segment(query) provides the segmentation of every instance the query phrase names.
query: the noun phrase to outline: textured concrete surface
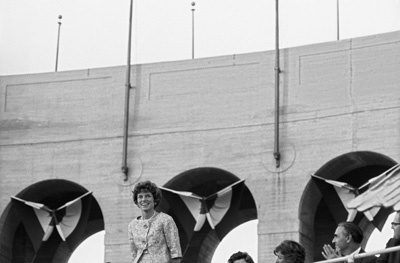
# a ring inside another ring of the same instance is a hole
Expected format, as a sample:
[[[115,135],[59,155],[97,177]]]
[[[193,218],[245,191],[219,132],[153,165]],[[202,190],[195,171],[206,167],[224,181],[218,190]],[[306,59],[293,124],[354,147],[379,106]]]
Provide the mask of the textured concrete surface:
[[[385,34],[281,50],[280,127],[281,167],[276,168],[272,153],[274,144],[274,75],[275,55],[273,51],[172,62],[138,65],[132,66],[132,83],[129,134],[128,164],[131,168],[128,182],[124,181],[121,173],[125,80],[125,67],[102,68],[76,71],[0,77],[0,214],[4,211],[12,196],[34,183],[47,179],[65,179],[75,182],[92,191],[103,212],[106,234],[106,262],[129,262],[127,235],[127,224],[138,211],[131,201],[132,183],[142,179],[149,179],[161,185],[177,175],[196,167],[214,167],[226,170],[240,178],[246,178],[246,184],[253,194],[258,210],[259,262],[269,262],[275,258],[272,251],[281,240],[290,238],[299,241],[300,229],[299,209],[302,196],[312,173],[337,156],[354,151],[372,151],[400,161],[400,32]]]

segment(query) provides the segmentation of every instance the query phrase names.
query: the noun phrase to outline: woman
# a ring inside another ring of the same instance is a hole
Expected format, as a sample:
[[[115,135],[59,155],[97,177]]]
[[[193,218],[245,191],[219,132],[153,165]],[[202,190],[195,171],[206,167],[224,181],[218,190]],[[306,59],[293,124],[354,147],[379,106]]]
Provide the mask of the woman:
[[[277,257],[276,263],[304,263],[306,254],[303,246],[296,242],[291,240],[285,240],[275,248],[274,253]]]
[[[128,230],[132,259],[133,263],[180,263],[182,255],[181,250],[178,230],[171,216],[161,212],[159,213],[154,210],[161,201],[162,197],[160,189],[153,183],[149,181],[144,181],[136,184],[133,191],[133,202],[139,207],[142,215],[134,219],[129,223]]]

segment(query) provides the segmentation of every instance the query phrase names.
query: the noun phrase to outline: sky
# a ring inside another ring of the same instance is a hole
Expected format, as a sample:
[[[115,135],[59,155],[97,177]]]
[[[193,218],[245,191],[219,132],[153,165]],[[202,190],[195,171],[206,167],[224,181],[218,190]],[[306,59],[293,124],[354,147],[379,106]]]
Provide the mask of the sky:
[[[129,14],[130,0],[0,0],[0,76],[49,72],[55,72],[58,43],[58,71],[64,71],[115,66],[123,66],[127,64]],[[192,59],[193,50],[195,59],[200,58],[275,50],[275,0],[196,0],[193,12],[191,0],[133,0],[133,14],[131,64],[139,64]],[[285,0],[279,2],[279,47],[284,48],[334,41],[346,39],[395,31],[400,30],[400,0]],[[228,235],[217,249],[213,262],[225,262],[230,255],[238,250],[235,246],[238,239],[247,241],[240,242],[241,250],[246,250],[257,260],[256,220],[238,228]],[[103,262],[102,255],[104,231],[88,239],[73,255],[69,263],[93,263]],[[390,229],[387,234],[378,233],[377,240],[379,248],[383,247],[387,239],[392,233]],[[89,254],[91,259],[83,258]],[[93,258],[98,254],[102,258]],[[97,253],[86,253],[93,250]]]
[[[55,71],[57,43],[59,43],[57,69],[61,71],[127,65],[129,12],[130,0],[0,0],[0,75],[26,74]],[[273,50],[275,46],[275,0],[195,0],[195,10],[192,12],[192,0],[133,0],[132,46],[131,63],[135,64],[192,59],[192,26],[194,30],[194,57],[199,58]],[[283,48],[332,41],[336,41],[338,30],[340,39],[345,39],[400,30],[400,0],[284,0],[279,3],[280,47]],[[337,3],[339,3],[339,19],[337,19]],[[58,30],[60,37],[58,42]]]

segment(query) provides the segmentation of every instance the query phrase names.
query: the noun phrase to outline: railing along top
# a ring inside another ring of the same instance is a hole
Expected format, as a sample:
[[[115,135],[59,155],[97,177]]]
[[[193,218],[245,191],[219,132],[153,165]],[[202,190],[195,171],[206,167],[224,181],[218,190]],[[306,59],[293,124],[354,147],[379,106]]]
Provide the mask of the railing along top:
[[[396,247],[392,247],[374,251],[370,252],[367,252],[359,254],[346,256],[338,258],[330,259],[327,260],[314,262],[315,263],[326,263],[345,262],[352,263],[356,259],[358,259],[376,255],[377,254],[391,253],[392,252],[400,251],[400,246],[394,246]]]

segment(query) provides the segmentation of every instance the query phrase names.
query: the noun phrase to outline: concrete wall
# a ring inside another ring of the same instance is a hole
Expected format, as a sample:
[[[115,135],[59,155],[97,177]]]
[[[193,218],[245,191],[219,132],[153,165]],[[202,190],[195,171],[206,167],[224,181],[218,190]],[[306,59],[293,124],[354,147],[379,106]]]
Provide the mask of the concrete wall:
[[[106,234],[106,262],[129,262],[127,235],[127,224],[138,211],[131,201],[131,187],[137,180],[148,179],[161,185],[182,172],[199,167],[214,167],[226,170],[241,178],[246,178],[246,184],[252,192],[258,208],[259,262],[269,262],[275,258],[272,251],[282,239],[299,239],[299,211],[300,201],[311,174],[332,159],[345,153],[357,151],[373,151],[400,161],[400,32],[379,35],[281,50],[280,148],[282,157],[280,168],[276,168],[273,156],[274,136],[274,73],[275,55],[274,51],[173,62],[138,65],[132,66],[132,83],[129,134],[128,163],[131,169],[128,181],[124,181],[121,171],[125,81],[125,67],[102,68],[76,71],[0,77],[0,214],[4,211],[11,197],[37,181],[58,178],[73,181],[92,191],[103,212]]]

